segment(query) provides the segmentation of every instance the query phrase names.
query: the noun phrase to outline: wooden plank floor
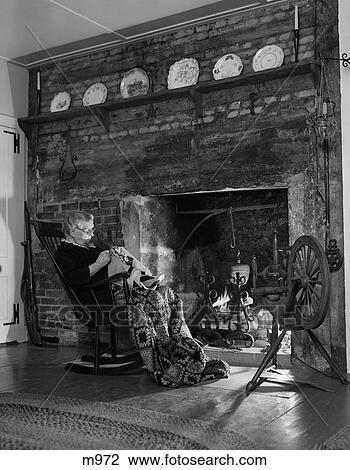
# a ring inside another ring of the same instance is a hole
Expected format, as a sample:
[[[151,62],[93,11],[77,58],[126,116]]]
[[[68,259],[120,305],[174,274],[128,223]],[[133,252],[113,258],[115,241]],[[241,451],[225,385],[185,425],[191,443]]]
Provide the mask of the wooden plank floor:
[[[292,374],[315,382],[333,391],[328,392],[305,385],[295,386],[265,383],[247,397],[245,393],[245,386],[255,372],[255,368],[245,367],[232,367],[230,378],[192,386],[173,389],[164,388],[152,382],[146,371],[142,370],[130,375],[118,376],[95,376],[66,372],[63,367],[64,362],[79,356],[77,349],[68,347],[46,347],[40,348],[27,344],[0,347],[0,392],[20,392],[50,394],[114,403],[118,403],[206,421],[243,432],[255,440],[261,449],[311,449],[316,444],[325,440],[342,427],[350,423],[350,389],[338,381],[313,372],[306,368],[291,370]]]

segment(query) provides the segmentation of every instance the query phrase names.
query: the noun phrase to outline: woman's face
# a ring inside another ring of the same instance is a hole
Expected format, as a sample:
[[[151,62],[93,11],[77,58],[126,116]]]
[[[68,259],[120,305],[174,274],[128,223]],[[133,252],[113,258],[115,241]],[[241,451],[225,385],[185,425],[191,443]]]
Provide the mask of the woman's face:
[[[94,225],[93,221],[80,221],[71,229],[70,234],[73,239],[76,243],[81,245],[86,244],[88,244],[93,236],[94,232]]]

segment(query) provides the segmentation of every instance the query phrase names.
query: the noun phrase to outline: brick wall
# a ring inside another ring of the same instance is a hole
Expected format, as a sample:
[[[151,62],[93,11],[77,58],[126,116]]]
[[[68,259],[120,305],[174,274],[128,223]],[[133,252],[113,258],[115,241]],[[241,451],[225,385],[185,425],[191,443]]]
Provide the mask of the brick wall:
[[[138,253],[142,252],[142,227],[147,227],[142,211],[143,205],[137,198],[162,194],[244,188],[288,188],[290,243],[302,234],[314,235],[323,240],[323,206],[315,190],[316,145],[308,130],[308,111],[314,111],[316,92],[314,78],[311,73],[270,80],[257,84],[248,81],[237,87],[203,94],[203,114],[199,117],[193,102],[185,98],[142,105],[109,112],[109,132],[91,115],[42,123],[38,127],[38,153],[34,153],[35,131],[30,148],[29,190],[32,212],[45,219],[60,219],[65,212],[79,207],[95,213],[97,224],[102,223],[103,229],[115,231],[116,240],[133,247]],[[72,96],[71,110],[81,107],[82,95],[91,84],[102,81],[108,88],[108,101],[122,100],[119,91],[120,83],[125,72],[134,67],[142,67],[150,77],[152,94],[166,89],[168,68],[176,61],[186,57],[196,58],[200,66],[199,82],[212,81],[212,69],[217,59],[229,52],[239,55],[244,65],[242,77],[252,74],[252,61],[255,53],[266,44],[277,44],[284,50],[284,65],[292,64],[294,60],[293,36],[295,3],[299,5],[300,25],[299,65],[316,60],[322,47],[318,40],[318,22],[333,21],[336,1],[300,0],[277,4],[166,33],[78,57],[69,58],[40,67],[42,87],[42,112],[47,112],[54,94],[67,90]],[[41,251],[35,246],[35,267],[38,284],[38,301],[46,335],[58,336],[61,330],[54,317],[61,299],[58,284]],[[65,139],[68,123],[71,128],[71,151],[76,157],[77,176],[71,181],[61,180],[59,172],[63,157],[70,166]],[[36,70],[32,70],[29,93],[31,115],[35,112]],[[129,233],[126,222],[131,216],[139,220],[140,233]],[[329,54],[336,52],[336,26],[332,23],[331,41],[327,46]],[[337,344],[345,339],[340,323],[336,320]],[[251,114],[249,95],[256,93],[255,114]],[[342,299],[339,295],[333,307],[343,315]],[[340,159],[334,158],[332,171],[339,172]],[[333,203],[339,199],[339,187],[332,195]],[[333,91],[337,94],[336,82]],[[340,357],[345,350],[340,348]]]
[[[147,105],[111,112],[109,134],[90,115],[71,119],[72,151],[77,157],[78,174],[73,184],[58,180],[60,160],[65,151],[64,138],[67,122],[59,121],[42,124],[39,130],[40,174],[39,187],[43,200],[50,201],[65,198],[90,197],[92,192],[98,197],[123,193],[146,194],[187,191],[194,189],[221,189],[223,184],[236,187],[283,184],[287,174],[298,173],[307,163],[304,133],[306,114],[302,107],[313,107],[315,91],[312,76],[301,76],[205,94],[203,98],[203,118],[198,118],[193,103],[186,99],[167,101],[155,104],[155,117]],[[284,49],[285,65],[293,62],[293,20],[294,6],[287,2],[241,15],[232,16],[209,23],[77,58],[67,59],[41,69],[42,77],[42,112],[48,111],[51,99],[57,92],[67,90],[72,96],[71,109],[81,106],[82,94],[93,82],[102,81],[108,87],[108,100],[120,100],[119,87],[124,73],[132,67],[142,67],[150,75],[153,91],[166,89],[167,72],[171,64],[184,57],[195,57],[200,65],[200,82],[212,79],[212,68],[219,57],[228,52],[238,53],[244,64],[242,76],[252,73],[252,60],[256,51],[267,44],[278,44]],[[314,13],[313,2],[300,2],[301,42],[299,58],[301,62],[314,59]],[[256,92],[255,116],[250,115],[249,95]],[[241,162],[249,155],[252,173],[245,172]],[[280,129],[272,138],[267,129]],[[212,177],[219,167],[221,175]],[[237,176],[237,167],[243,168]],[[293,152],[289,151],[292,139]],[[286,121],[282,129],[281,120]],[[300,111],[290,113],[295,108]]]

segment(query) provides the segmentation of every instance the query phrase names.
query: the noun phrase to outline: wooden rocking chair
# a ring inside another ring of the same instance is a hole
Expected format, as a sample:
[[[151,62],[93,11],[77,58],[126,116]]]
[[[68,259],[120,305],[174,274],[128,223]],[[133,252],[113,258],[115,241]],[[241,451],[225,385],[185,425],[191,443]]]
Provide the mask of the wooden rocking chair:
[[[127,312],[130,307],[129,301],[130,295],[127,279],[130,275],[126,272],[123,272],[101,281],[72,288],[65,281],[63,274],[58,265],[55,259],[55,254],[58,246],[64,238],[61,224],[57,222],[48,222],[40,220],[33,220],[32,222],[37,236],[53,263],[60,280],[69,299],[72,304],[74,312],[80,320],[93,317],[94,323],[94,349],[93,354],[83,355],[79,361],[70,362],[65,366],[67,370],[83,373],[94,374],[116,375],[131,371],[143,365],[142,360],[135,347],[131,345],[130,341],[130,347],[118,348],[118,339],[121,327],[125,332],[127,329]],[[110,347],[104,351],[101,350],[100,332],[100,326],[99,321],[104,319],[104,313],[102,308],[98,301],[95,290],[103,286],[111,286],[112,281],[123,281],[123,303],[119,305],[115,305],[115,320],[109,322],[110,334]],[[78,291],[89,291],[92,299],[94,299],[93,311],[79,301]],[[118,318],[124,315],[123,319]]]

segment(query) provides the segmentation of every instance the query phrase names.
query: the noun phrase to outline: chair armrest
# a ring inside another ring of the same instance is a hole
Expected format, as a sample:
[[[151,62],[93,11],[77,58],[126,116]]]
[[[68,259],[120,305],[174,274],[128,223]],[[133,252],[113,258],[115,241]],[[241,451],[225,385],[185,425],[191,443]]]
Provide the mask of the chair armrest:
[[[91,289],[103,286],[108,284],[112,281],[116,281],[126,279],[131,275],[127,272],[121,272],[119,273],[114,275],[110,277],[94,283],[86,284],[78,286],[74,286],[73,289],[76,290],[82,290]]]

